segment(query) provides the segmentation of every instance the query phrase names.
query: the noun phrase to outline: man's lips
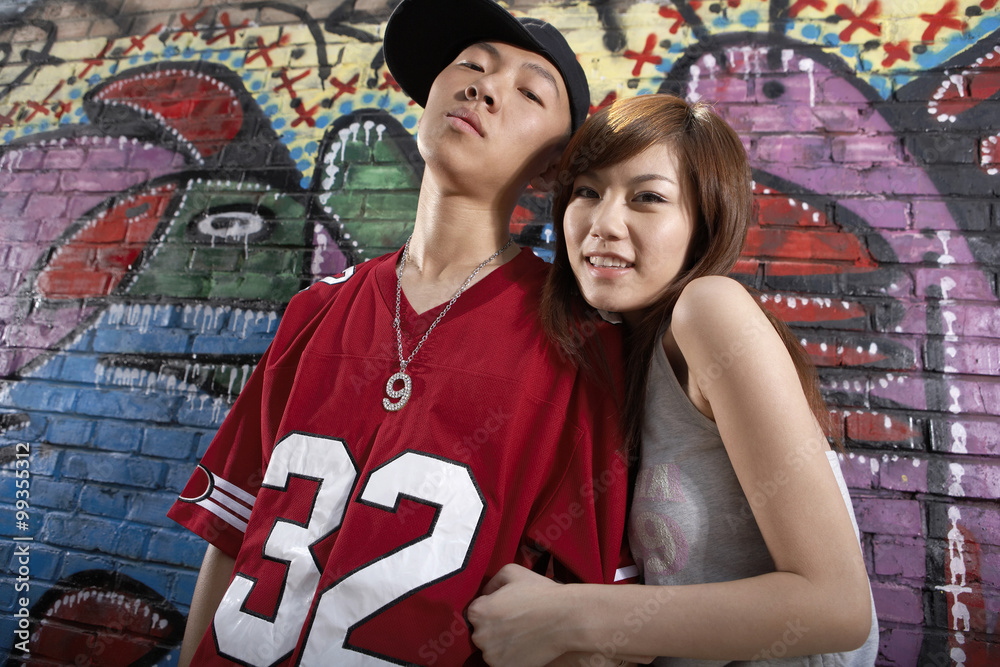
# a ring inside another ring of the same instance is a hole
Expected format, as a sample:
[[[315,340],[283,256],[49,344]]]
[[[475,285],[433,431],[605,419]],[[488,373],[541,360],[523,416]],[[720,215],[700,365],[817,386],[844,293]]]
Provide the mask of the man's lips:
[[[449,118],[456,119],[453,122],[461,127],[467,125],[480,136],[484,136],[481,121],[476,113],[465,109],[459,109],[445,114]]]

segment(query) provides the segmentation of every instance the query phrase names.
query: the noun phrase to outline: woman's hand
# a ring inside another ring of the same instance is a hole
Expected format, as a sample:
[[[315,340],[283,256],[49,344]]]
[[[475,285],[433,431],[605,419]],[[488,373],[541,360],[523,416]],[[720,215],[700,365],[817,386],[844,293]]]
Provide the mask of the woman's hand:
[[[475,628],[471,639],[483,651],[484,659],[493,667],[541,667],[561,656],[565,650],[559,641],[558,630],[565,612],[565,605],[558,602],[562,586],[521,566],[508,563],[486,585],[483,595],[472,602],[468,610],[468,618]]]

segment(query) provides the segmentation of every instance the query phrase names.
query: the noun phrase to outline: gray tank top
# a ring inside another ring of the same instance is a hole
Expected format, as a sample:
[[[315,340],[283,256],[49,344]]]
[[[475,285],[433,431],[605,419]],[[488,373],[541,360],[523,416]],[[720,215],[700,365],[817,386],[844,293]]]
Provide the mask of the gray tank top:
[[[771,572],[775,568],[724,447],[717,426],[691,403],[676,377],[658,338],[649,373],[640,461],[629,522],[629,537],[632,553],[646,584],[677,585],[729,581]],[[866,643],[856,651],[782,659],[790,644],[808,630],[790,625],[786,641],[772,647],[763,661],[745,662],[713,661],[660,657],[653,664],[658,666],[683,667],[726,665],[837,666],[873,666],[878,652],[878,627],[872,603],[872,628]],[[836,452],[827,455],[858,535],[858,529]]]

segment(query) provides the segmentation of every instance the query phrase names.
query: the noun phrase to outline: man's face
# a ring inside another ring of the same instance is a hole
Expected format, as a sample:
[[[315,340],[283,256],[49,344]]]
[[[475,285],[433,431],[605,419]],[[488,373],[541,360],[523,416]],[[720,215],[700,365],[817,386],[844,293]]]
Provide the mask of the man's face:
[[[498,191],[514,185],[519,189],[557,158],[570,133],[570,105],[565,83],[555,66],[539,54],[500,42],[486,42],[469,46],[437,76],[431,88],[425,110],[418,127],[418,147],[427,164],[442,168],[454,178],[479,188],[488,188]]]

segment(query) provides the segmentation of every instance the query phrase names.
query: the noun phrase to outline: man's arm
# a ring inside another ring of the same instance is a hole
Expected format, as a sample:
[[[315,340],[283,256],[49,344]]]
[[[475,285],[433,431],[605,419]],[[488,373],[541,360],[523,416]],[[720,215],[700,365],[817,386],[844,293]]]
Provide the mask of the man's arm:
[[[189,667],[197,647],[209,626],[229,584],[234,568],[235,560],[213,545],[208,544],[195,588],[180,653],[178,667]]]

